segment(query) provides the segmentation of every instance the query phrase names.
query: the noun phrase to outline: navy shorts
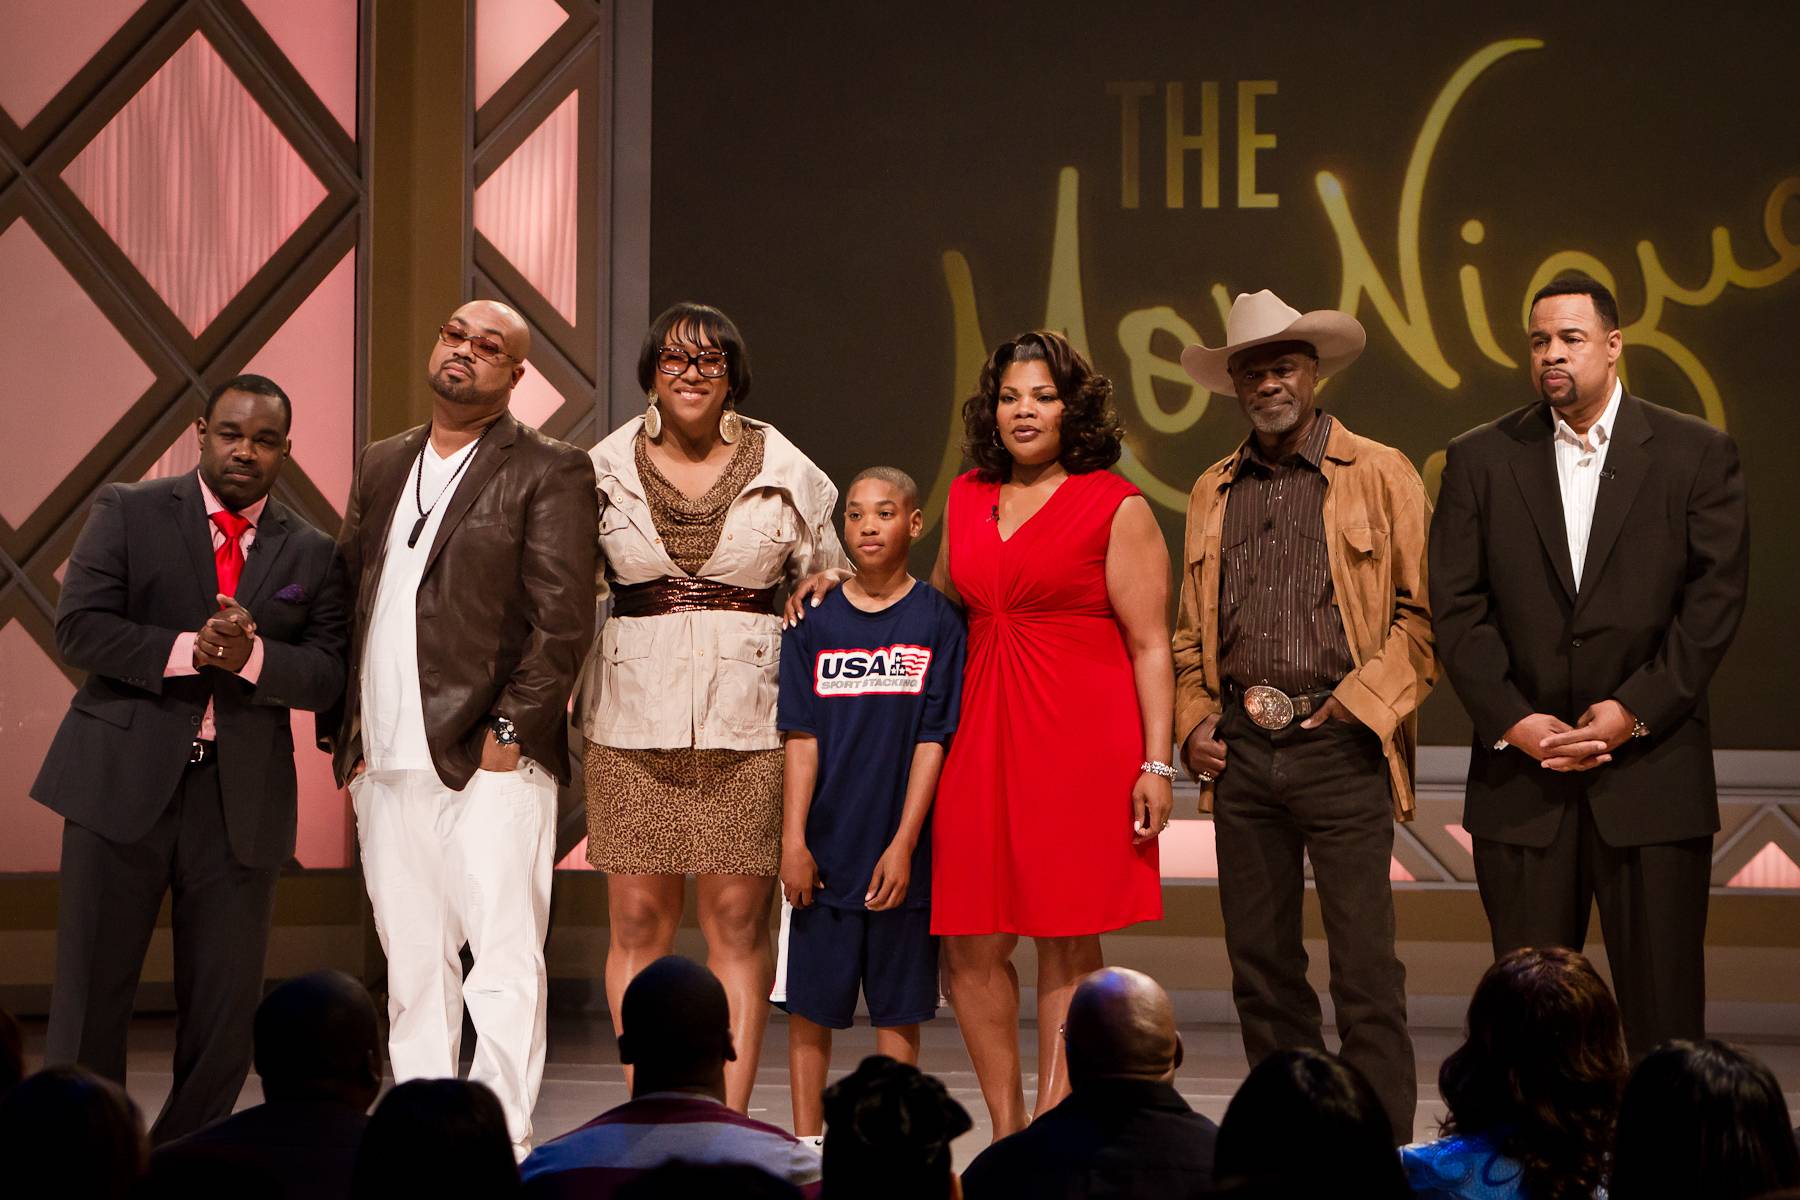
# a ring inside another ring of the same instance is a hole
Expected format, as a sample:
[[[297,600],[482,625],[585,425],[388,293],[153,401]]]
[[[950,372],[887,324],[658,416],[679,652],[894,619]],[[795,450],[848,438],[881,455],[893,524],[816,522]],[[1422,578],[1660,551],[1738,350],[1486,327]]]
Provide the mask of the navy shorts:
[[[852,1025],[860,990],[866,997],[872,1025],[879,1027],[911,1025],[935,1017],[939,999],[938,943],[930,933],[930,908],[899,909],[876,912],[830,907],[817,903],[799,910],[784,903],[777,980],[771,999],[789,1012],[828,1028],[845,1029]]]

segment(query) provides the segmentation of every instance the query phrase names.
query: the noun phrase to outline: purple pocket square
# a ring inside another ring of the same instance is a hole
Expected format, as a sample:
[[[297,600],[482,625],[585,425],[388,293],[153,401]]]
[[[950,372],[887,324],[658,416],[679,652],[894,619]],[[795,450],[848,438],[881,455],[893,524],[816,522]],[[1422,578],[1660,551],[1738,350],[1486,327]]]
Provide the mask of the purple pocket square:
[[[305,603],[309,598],[308,593],[300,584],[294,583],[284,587],[273,595],[274,600],[292,603]]]

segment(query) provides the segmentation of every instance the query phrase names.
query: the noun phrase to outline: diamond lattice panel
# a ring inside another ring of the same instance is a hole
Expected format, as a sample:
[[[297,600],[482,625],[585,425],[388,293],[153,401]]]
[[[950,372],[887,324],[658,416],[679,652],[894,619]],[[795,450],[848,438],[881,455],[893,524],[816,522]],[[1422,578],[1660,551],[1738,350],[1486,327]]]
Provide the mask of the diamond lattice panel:
[[[509,405],[512,415],[520,421],[538,429],[565,403],[565,398],[542,374],[528,366],[525,375],[515,387]]]
[[[293,405],[292,450],[294,461],[340,514],[346,507],[352,471],[354,424],[355,255],[347,254],[247,365],[245,371],[270,377],[284,389]]]
[[[193,335],[198,336],[326,196],[326,189],[204,37],[196,32],[64,171],[65,181]]]
[[[475,192],[473,208],[474,225],[573,326],[576,322],[578,243],[578,94],[572,92]]]
[[[0,234],[0,325],[25,340],[38,363],[80,364],[77,369],[31,371],[31,435],[0,438],[0,515],[15,527],[21,525],[154,381],[152,372],[27,223],[19,219]],[[23,410],[8,415],[24,417]]]
[[[352,139],[356,137],[358,48],[358,0],[313,0],[303,5],[287,0],[244,0],[247,7]]]
[[[1800,889],[1800,868],[1774,841],[1764,845],[1725,886],[1736,888],[1759,888]]]
[[[7,30],[0,40],[0,104],[17,124],[24,127],[121,28],[127,19],[141,6],[142,0],[25,0],[0,6]]]
[[[475,56],[475,107],[483,106],[567,19],[568,13],[553,0],[477,0],[474,46]]]
[[[142,480],[149,480],[170,478],[193,471],[197,468],[199,460],[198,441],[193,427],[184,425],[170,447],[143,473]]]
[[[59,865],[62,819],[28,797],[29,788],[65,712],[73,687],[17,620],[0,625],[0,729],[6,730],[6,749],[0,756],[0,827],[7,831],[0,839],[0,872],[55,871]]]

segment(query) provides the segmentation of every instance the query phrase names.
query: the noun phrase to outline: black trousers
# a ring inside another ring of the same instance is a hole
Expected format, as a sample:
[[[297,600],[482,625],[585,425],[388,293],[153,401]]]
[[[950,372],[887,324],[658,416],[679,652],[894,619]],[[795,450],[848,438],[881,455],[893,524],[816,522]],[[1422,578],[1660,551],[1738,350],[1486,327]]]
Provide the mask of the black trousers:
[[[1321,1004],[1307,977],[1308,956],[1303,945],[1304,854],[1310,859],[1328,946],[1330,985],[1343,1059],[1362,1071],[1381,1098],[1398,1141],[1412,1141],[1417,1093],[1413,1046],[1406,1027],[1405,971],[1395,952],[1395,914],[1389,875],[1394,833],[1388,766],[1377,738],[1363,726],[1331,721],[1312,731],[1297,723],[1274,733],[1261,729],[1233,704],[1222,719],[1219,735],[1227,746],[1227,768],[1216,782],[1213,812],[1226,945],[1247,1058],[1253,1067],[1275,1050],[1324,1047]]]
[[[1495,957],[1525,946],[1585,947],[1591,908],[1596,905],[1629,1050],[1634,1058],[1673,1038],[1697,1039],[1704,1036],[1704,941],[1712,860],[1712,838],[1630,847],[1610,847],[1598,833],[1586,802],[1568,806],[1554,841],[1546,847],[1517,846],[1480,838],[1472,839],[1477,882],[1490,925]]]
[[[216,764],[189,768],[164,813],[145,837],[132,843],[113,842],[73,822],[65,822],[62,848],[56,973],[46,1045],[46,1063],[76,1062],[123,1085],[126,1074],[127,1035],[143,960],[164,894],[171,891],[177,1027],[172,1090],[150,1133],[155,1145],[183,1136],[231,1112],[251,1064],[253,1014],[259,1001],[278,868],[248,867],[234,858],[227,839]]]

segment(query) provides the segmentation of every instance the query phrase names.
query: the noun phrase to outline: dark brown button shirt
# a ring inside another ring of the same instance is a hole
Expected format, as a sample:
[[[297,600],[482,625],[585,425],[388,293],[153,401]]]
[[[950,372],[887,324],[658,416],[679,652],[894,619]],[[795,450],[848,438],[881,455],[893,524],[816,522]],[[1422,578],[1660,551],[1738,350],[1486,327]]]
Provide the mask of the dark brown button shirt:
[[[1320,468],[1333,420],[1322,413],[1301,445],[1280,463],[1270,464],[1260,457],[1254,436],[1247,441],[1234,466],[1222,527],[1220,597],[1220,678],[1243,687],[1266,683],[1292,695],[1335,687],[1354,667],[1331,579],[1323,512],[1327,482]]]

